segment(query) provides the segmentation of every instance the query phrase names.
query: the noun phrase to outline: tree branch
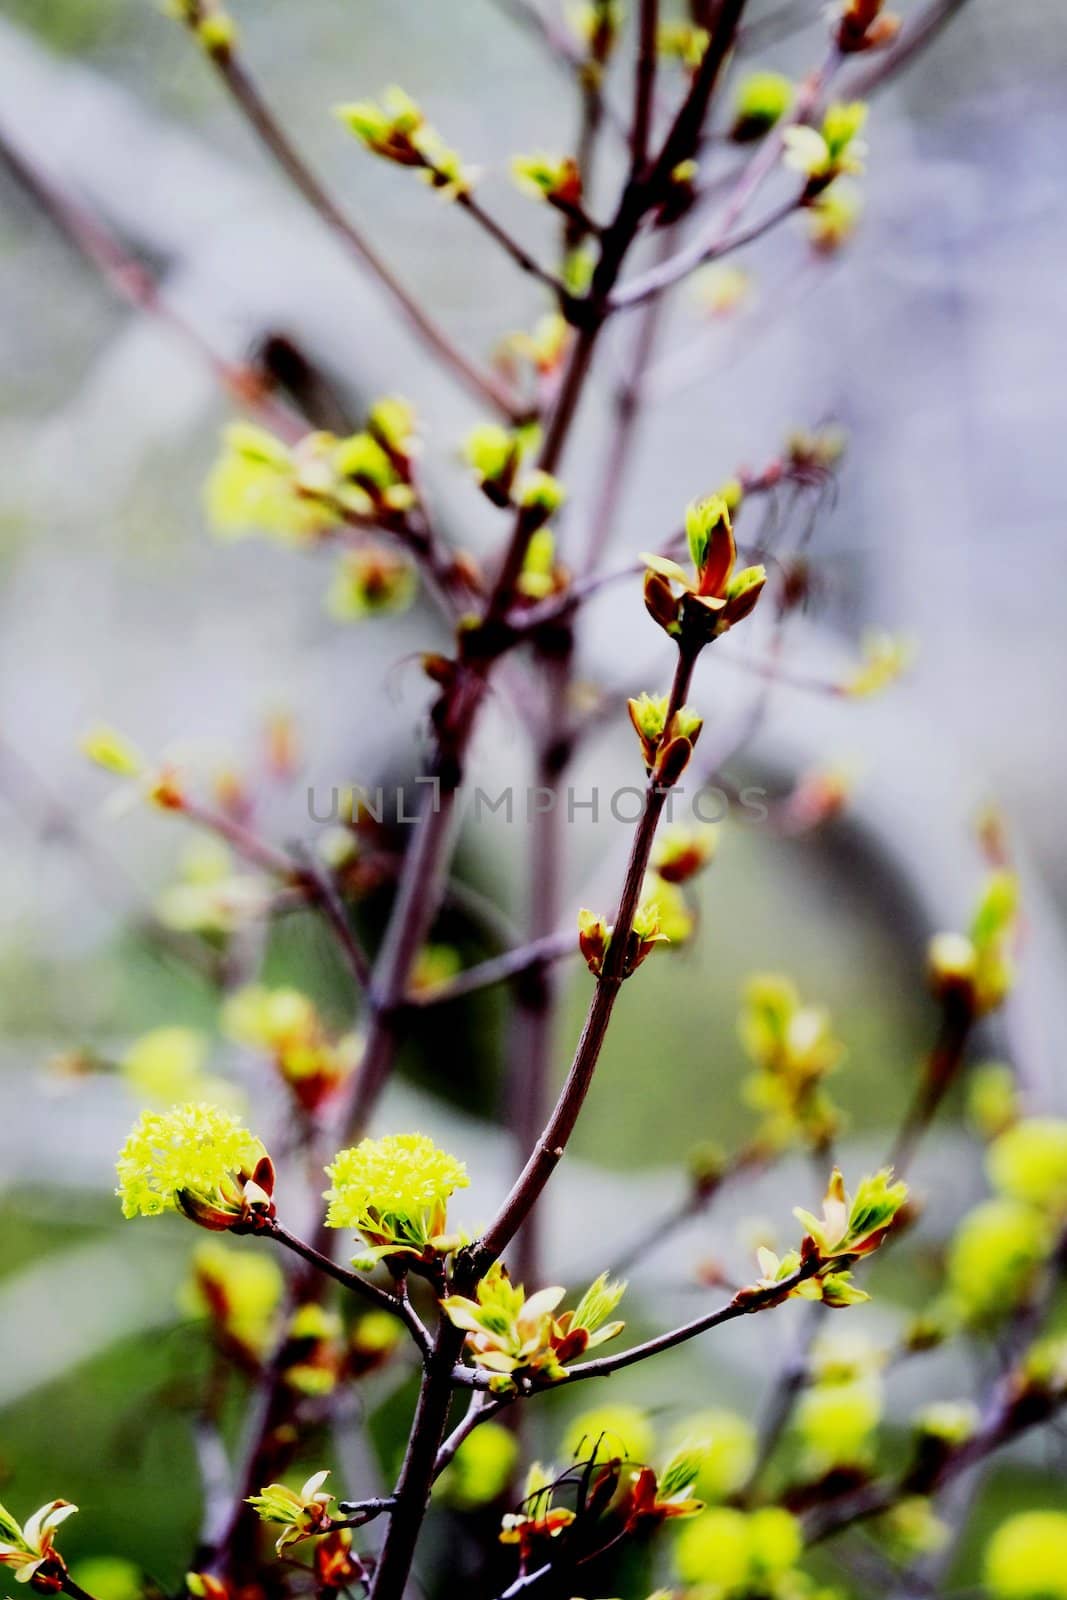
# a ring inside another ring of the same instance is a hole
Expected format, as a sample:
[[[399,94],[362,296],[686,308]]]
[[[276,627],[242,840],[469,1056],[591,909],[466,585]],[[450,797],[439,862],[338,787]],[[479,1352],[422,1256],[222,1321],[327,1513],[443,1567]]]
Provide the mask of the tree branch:
[[[654,102],[657,60],[658,0],[641,0],[638,27],[638,52],[636,66],[633,119],[631,136],[632,170],[636,175],[641,172],[646,162]]]
[[[648,784],[642,816],[636,829],[618,911],[614,920],[611,940],[567,1079],[555,1107],[524,1168],[495,1218],[469,1252],[470,1273],[477,1280],[498,1257],[517,1233],[562,1158],[589,1089],[623,979],[628,942],[656,830],[669,790],[660,786],[653,775]],[[665,726],[685,701],[696,659],[695,654],[680,648],[665,720]]]
[[[273,160],[314,212],[356,258],[367,267],[388,294],[420,340],[473,395],[513,421],[522,416],[509,393],[494,375],[481,371],[420,304],[352,220],[343,211],[293,145],[271,111],[252,76],[231,45],[222,45],[207,52],[232,100]]]
[[[407,1298],[400,1293],[391,1293],[370,1282],[364,1275],[344,1268],[314,1247],[297,1237],[273,1218],[263,1231],[321,1273],[380,1310],[395,1316],[405,1324],[424,1358],[429,1356],[432,1346],[430,1335]]]
[[[219,353],[170,302],[158,280],[86,209],[57,188],[0,132],[0,159],[61,235],[91,263],[121,299],[175,333],[208,367],[224,391],[287,441],[296,442],[307,430],[301,418],[271,398],[261,378],[250,368],[233,363]]]

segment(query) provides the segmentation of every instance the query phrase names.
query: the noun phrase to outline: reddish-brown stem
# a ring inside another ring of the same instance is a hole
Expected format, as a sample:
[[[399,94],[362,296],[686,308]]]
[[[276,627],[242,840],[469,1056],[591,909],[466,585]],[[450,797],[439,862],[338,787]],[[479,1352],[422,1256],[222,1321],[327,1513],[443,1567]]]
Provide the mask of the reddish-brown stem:
[[[408,1300],[403,1296],[380,1288],[361,1274],[344,1268],[313,1246],[294,1235],[275,1219],[264,1229],[265,1233],[314,1268],[360,1298],[403,1321],[423,1356],[427,1356],[431,1347],[428,1332]]]
[[[405,858],[382,953],[376,963],[373,992],[376,1005],[347,1120],[350,1129],[361,1129],[389,1072],[396,1046],[398,1006],[408,987],[413,964],[435,915],[454,802],[473,726],[483,700],[494,656],[491,652],[479,662],[460,663],[437,708],[438,750],[435,771],[441,782],[440,792],[426,802]],[[601,238],[600,258],[537,464],[552,473],[562,456],[608,310],[607,300],[647,210],[665,193],[674,167],[695,141],[745,1],[727,0],[689,98],[699,100],[699,115],[686,117],[684,106],[664,154],[650,179],[625,188],[614,221]],[[426,1506],[435,1457],[447,1420],[452,1388],[452,1370],[463,1342],[445,1321],[434,1350],[456,1350],[450,1361],[432,1362],[426,1375],[383,1558],[374,1581],[373,1600],[397,1600],[405,1585]],[[520,510],[482,618],[488,636],[508,613],[536,522]],[[257,1459],[256,1438],[267,1439],[272,1420],[264,1415],[265,1432],[252,1429],[248,1470],[254,1470]],[[631,922],[640,883],[623,895]],[[613,993],[593,1052],[594,1065],[614,1000]],[[524,1220],[525,1211],[512,1217],[516,1227]]]
[[[624,977],[629,938],[657,826],[669,792],[652,777],[647,787],[642,815],[636,828],[619,907],[613,923],[611,940],[571,1066],[557,1103],[515,1184],[492,1222],[469,1253],[470,1273],[476,1280],[501,1255],[525,1221],[562,1158],[587,1095]],[[667,723],[684,702],[697,656],[680,648],[666,716]]]
[[[465,1339],[463,1331],[455,1328],[447,1318],[442,1318],[423,1378],[417,1407],[394,1497],[393,1510],[370,1590],[370,1600],[402,1600],[434,1479],[438,1453],[442,1443],[453,1398],[451,1376]]]
[[[657,58],[657,36],[659,11],[658,0],[641,0],[638,24],[638,49],[635,77],[634,108],[631,138],[632,171],[637,175],[641,172],[646,162],[654,101]]]
[[[804,121],[810,116],[834,71],[838,58],[835,52],[827,64],[807,80],[788,119],[769,132],[740,175],[722,214],[710,228],[701,232],[677,254],[617,290],[612,297],[613,308],[622,309],[638,305],[651,296],[659,294],[686,276],[703,263],[717,259],[759,237],[793,212],[801,202],[802,192],[797,193],[753,226],[740,232],[734,232],[737,223],[756,193],[778,162],[782,148],[785,128]]]
[[[748,227],[730,232],[723,224],[723,230],[712,242],[696,243],[687,251],[681,252],[625,285],[612,298],[613,309],[629,310],[663,293],[698,267],[724,258],[769,233],[801,207],[801,191],[799,191],[780,203]]]
[[[974,1022],[973,1012],[969,1006],[950,996],[944,1001],[937,1037],[923,1068],[890,1155],[890,1162],[899,1176],[910,1169],[920,1143],[935,1118],[942,1103],[959,1074]]]
[[[561,1384],[571,1383],[594,1377],[607,1377],[618,1371],[672,1349],[722,1325],[780,1304],[792,1291],[814,1275],[820,1263],[815,1258],[789,1277],[763,1291],[754,1291],[741,1300],[735,1300],[687,1323],[614,1355],[576,1364]]]
[[[539,803],[532,816],[527,869],[527,931],[533,944],[549,942],[560,921],[564,841],[559,804],[561,779],[571,752],[567,727],[567,689],[570,679],[570,649],[566,650],[544,660],[547,726],[541,732],[536,777]],[[515,1136],[519,1169],[548,1113],[558,984],[552,959],[529,966],[515,986],[508,1081],[509,1125]],[[534,1287],[542,1281],[541,1220],[536,1208],[528,1217],[517,1238],[514,1268],[517,1281]]]
[[[571,296],[565,285],[550,271],[542,266],[524,246],[477,201],[471,193],[461,192],[456,196],[456,204],[477,222],[484,232],[498,244],[524,273],[534,278],[550,289],[561,305],[565,307],[571,303]]]

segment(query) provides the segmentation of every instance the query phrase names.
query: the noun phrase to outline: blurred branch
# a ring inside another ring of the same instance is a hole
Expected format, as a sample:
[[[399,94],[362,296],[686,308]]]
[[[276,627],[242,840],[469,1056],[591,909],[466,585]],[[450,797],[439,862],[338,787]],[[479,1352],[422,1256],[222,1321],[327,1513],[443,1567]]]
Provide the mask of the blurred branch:
[[[84,208],[56,187],[0,132],[0,159],[25,191],[48,217],[59,233],[94,265],[114,291],[127,303],[171,330],[207,365],[225,392],[291,443],[307,431],[299,417],[271,399],[259,376],[250,367],[236,365],[220,355],[170,302],[160,284],[137,259],[125,251],[115,236]]]
[[[294,853],[280,850],[254,833],[245,825],[182,794],[172,809],[186,820],[219,838],[250,864],[303,895],[310,904],[319,908],[334,933],[341,952],[359,988],[369,995],[371,988],[371,964],[348,918],[333,881],[318,867],[303,846],[297,846]]]
[[[900,1501],[917,1492],[929,1495],[941,1490],[968,1470],[978,1465],[999,1449],[1026,1433],[1053,1420],[1067,1404],[1067,1397],[1061,1397],[1043,1407],[1029,1407],[1021,1403],[1013,1385],[1013,1373],[1002,1381],[978,1430],[962,1444],[950,1448],[930,1481],[917,1488],[907,1474],[898,1481],[880,1481],[846,1493],[809,1513],[805,1520],[806,1543],[814,1546],[858,1523],[882,1515]]]
[[[509,393],[493,374],[481,371],[410,293],[355,223],[343,211],[305,161],[274,116],[249,71],[230,44],[223,44],[206,52],[233,101],[272,159],[315,213],[355,257],[366,266],[389,295],[419,339],[472,394],[514,422],[520,416]],[[190,21],[193,26],[197,20],[194,6]]]
[[[967,0],[932,0],[925,9],[909,19],[895,42],[848,78],[842,91],[851,98],[868,96],[905,70],[937,37],[962,9]]]
[[[631,136],[632,167],[633,173],[639,173],[645,165],[654,104],[657,63],[659,11],[658,0],[640,0],[638,28],[638,49],[635,74],[634,105]]]
[[[56,834],[72,847],[81,863],[99,887],[103,896],[131,917],[134,933],[159,954],[175,958],[211,984],[221,985],[226,979],[226,959],[198,939],[168,927],[154,912],[140,888],[130,876],[123,862],[113,856],[83,827],[75,807],[66,805],[46,787],[33,769],[6,739],[0,739],[0,791],[25,822],[43,835]]]
[[[462,971],[454,977],[428,987],[410,992],[405,998],[404,1004],[418,1008],[432,1007],[476,993],[578,952],[577,937],[573,930],[562,930],[508,950]]]
[[[735,231],[737,222],[780,159],[785,129],[807,121],[833,76],[840,57],[834,52],[825,66],[810,75],[799,92],[792,111],[768,133],[738,179],[721,217],[669,260],[663,262],[617,289],[611,303],[620,309],[632,307],[672,286],[704,263],[716,260],[764,235],[797,209],[803,198],[803,188],[746,229]]]
[[[563,70],[577,79],[584,98],[588,89],[587,77],[588,59],[566,29],[554,23],[530,0],[492,0],[498,10],[539,42],[552,62]],[[624,137],[628,134],[625,118],[601,91],[598,95],[598,109]]]

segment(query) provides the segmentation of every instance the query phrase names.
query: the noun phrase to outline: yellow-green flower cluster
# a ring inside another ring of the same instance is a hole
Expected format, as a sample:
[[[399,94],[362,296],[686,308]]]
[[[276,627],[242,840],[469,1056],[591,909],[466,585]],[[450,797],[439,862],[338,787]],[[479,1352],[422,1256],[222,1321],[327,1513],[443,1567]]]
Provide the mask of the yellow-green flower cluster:
[[[223,1008],[222,1020],[225,1031],[237,1041],[270,1054],[280,1076],[304,1108],[315,1112],[354,1070],[360,1053],[358,1036],[350,1032],[335,1038],[324,1024],[310,998],[294,988],[251,985],[233,994]]]
[[[557,564],[555,535],[546,525],[535,532],[529,542],[521,571],[516,582],[516,592],[525,599],[534,601],[546,598],[563,587],[566,580],[566,571]]]
[[[532,198],[563,206],[579,204],[582,196],[582,183],[580,170],[574,158],[569,156],[555,157],[542,153],[519,155],[512,158],[511,167],[513,178],[520,189]]]
[[[189,1277],[180,1287],[178,1301],[180,1309],[191,1316],[207,1319],[224,1343],[234,1343],[257,1358],[268,1349],[284,1286],[282,1273],[271,1256],[248,1250],[231,1250],[214,1241],[207,1241],[194,1253]]]
[[[201,933],[225,938],[247,923],[264,915],[271,903],[274,888],[265,879],[235,871],[231,853],[216,840],[202,839],[195,842],[182,858],[176,880],[161,891],[156,900],[156,912],[165,925],[180,931]]]
[[[699,1586],[699,1593],[713,1600],[728,1600],[748,1596],[772,1596],[787,1591],[797,1593],[799,1575],[794,1571],[804,1549],[799,1521],[784,1509],[769,1507],[748,1513],[728,1507],[716,1507],[687,1523],[678,1536],[674,1554],[676,1570],[685,1583]]]
[[[735,96],[731,138],[737,142],[744,142],[761,137],[788,112],[793,102],[794,90],[791,80],[780,73],[767,70],[750,72],[740,81]]]
[[[806,1474],[815,1478],[832,1469],[867,1469],[873,1461],[876,1431],[883,1415],[884,1397],[880,1372],[886,1354],[850,1330],[844,1335],[825,1335],[813,1349],[810,1382],[801,1395],[796,1412],[796,1429],[805,1449],[803,1467]]]
[[[474,1299],[454,1294],[442,1300],[442,1309],[456,1327],[465,1330],[471,1355],[477,1364],[497,1376],[495,1387],[508,1393],[519,1376],[538,1382],[555,1382],[567,1375],[568,1363],[618,1335],[625,1325],[620,1321],[606,1322],[624,1294],[626,1284],[601,1275],[586,1292],[576,1308],[557,1314],[557,1307],[567,1291],[559,1285],[543,1289],[528,1298],[522,1285],[513,1285],[504,1266],[497,1261],[477,1286]]]
[[[876,695],[897,681],[914,663],[916,648],[914,641],[878,629],[865,634],[862,643],[862,663],[842,685],[843,693],[854,698],[867,698]]]
[[[1014,874],[1004,869],[989,874],[968,934],[945,932],[935,935],[929,944],[928,963],[931,985],[940,999],[963,1007],[978,1018],[996,1009],[1010,992],[1014,977],[1013,950],[1018,924],[1018,883]]]
[[[462,1511],[468,1511],[492,1504],[504,1494],[511,1480],[518,1456],[518,1443],[513,1430],[491,1420],[483,1423],[464,1440],[449,1466],[438,1480],[435,1491],[451,1505]]]
[[[994,1328],[1033,1293],[1042,1270],[1067,1219],[1067,1120],[1044,1117],[1020,1120],[999,1134],[987,1150],[986,1169],[997,1195],[974,1208],[962,1219],[950,1246],[946,1263],[950,1303],[968,1326]]]
[[[463,443],[463,456],[482,491],[491,502],[499,507],[517,506],[522,508],[527,529],[532,534],[545,525],[563,503],[566,496],[564,486],[551,474],[539,468],[528,470],[520,479],[519,470],[537,449],[541,432],[533,423],[510,429],[494,423],[484,423],[470,430]]]
[[[218,0],[167,0],[166,10],[187,27],[207,54],[220,60],[226,60],[237,40],[236,24]]]
[[[292,545],[315,542],[348,518],[386,521],[407,512],[415,501],[402,461],[368,430],[341,439],[328,432],[314,432],[292,447],[265,430],[247,423],[236,423],[225,430],[222,453],[206,485],[206,506],[211,523],[221,535],[234,537],[256,532]]]
[[[210,1102],[234,1111],[241,1105],[243,1097],[235,1085],[206,1073],[208,1043],[206,1035],[185,1026],[173,1025],[153,1029],[137,1038],[122,1057],[120,1067],[123,1078],[136,1095],[160,1107],[191,1100]]]
[[[326,1170],[332,1185],[327,1191],[327,1226],[358,1231],[372,1248],[359,1259],[367,1261],[395,1254],[422,1256],[452,1247],[454,1241],[445,1237],[448,1200],[455,1191],[469,1186],[466,1165],[437,1147],[428,1136],[415,1133],[364,1139],[357,1147],[342,1150]]]
[[[116,1166],[124,1217],[155,1216],[178,1209],[206,1227],[223,1230],[270,1212],[273,1173],[263,1145],[235,1116],[209,1103],[185,1103],[162,1113],[146,1111],[131,1131],[121,1151]]]
[[[676,61],[690,70],[695,70],[700,64],[708,45],[709,35],[706,29],[687,21],[667,21],[660,24],[657,33],[657,52],[662,58]]]
[[[802,1003],[797,987],[785,976],[769,974],[753,977],[746,986],[745,1001],[739,1022],[741,1042],[757,1069],[745,1082],[746,1099],[765,1115],[760,1137],[779,1147],[798,1137],[817,1147],[825,1143],[839,1127],[839,1115],[825,1089],[825,1078],[839,1067],[845,1049],[833,1032],[830,1014],[825,1007]]]
[[[410,608],[417,589],[417,578],[413,563],[406,555],[378,542],[367,542],[341,554],[326,596],[326,608],[330,616],[341,622],[361,620],[368,617],[397,615]]]
[[[416,170],[425,182],[451,199],[468,194],[472,186],[473,175],[465,170],[457,152],[446,145],[437,132],[426,120],[419,106],[403,89],[393,85],[385,90],[380,102],[364,101],[342,104],[335,107],[335,114],[344,126],[372,153],[392,163]]]
[[[787,128],[783,135],[786,165],[806,175],[808,180],[806,195],[810,198],[821,192],[842,173],[861,174],[867,147],[859,137],[867,121],[867,107],[863,102],[835,103],[828,105],[820,129],[805,124]]]
[[[829,188],[813,198],[807,209],[808,236],[813,248],[822,255],[832,255],[852,238],[862,218],[863,200],[858,186],[849,183],[848,179],[840,179]],[[895,662],[889,661],[889,675],[871,674],[877,688],[882,687],[882,681],[893,681],[897,675]],[[851,687],[850,693],[862,692],[866,679],[858,674],[861,690]]]
[[[1033,1510],[1016,1515],[1003,1522],[990,1541],[985,1554],[984,1575],[986,1587],[995,1600],[1067,1600],[1067,1512],[1060,1510]]]

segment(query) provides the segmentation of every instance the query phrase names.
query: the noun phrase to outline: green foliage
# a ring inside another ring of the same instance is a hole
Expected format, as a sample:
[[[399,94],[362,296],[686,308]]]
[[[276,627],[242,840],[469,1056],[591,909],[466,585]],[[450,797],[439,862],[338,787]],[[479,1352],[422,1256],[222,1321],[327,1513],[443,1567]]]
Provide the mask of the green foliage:
[[[747,1513],[723,1507],[711,1509],[682,1528],[678,1535],[674,1553],[678,1573],[685,1582],[699,1585],[711,1597],[773,1595],[795,1586],[795,1567],[801,1555],[803,1544],[799,1522],[786,1511],[773,1507]]]
[[[1048,1510],[1021,1513],[1002,1523],[989,1542],[985,1558],[985,1584],[996,1600],[1063,1600],[1067,1593],[1067,1512]]]
[[[1032,1290],[1053,1240],[1047,1219],[1036,1209],[1017,1200],[998,1198],[984,1201],[965,1216],[953,1237],[946,1264],[949,1293],[965,1321],[977,1327],[992,1327],[1004,1321]]]
[[[991,1183],[1002,1194],[1011,1199],[1028,1203],[1056,1214],[1067,1214],[1067,1120],[1045,1117],[1022,1120],[1000,1133],[988,1150],[987,1167]]]

